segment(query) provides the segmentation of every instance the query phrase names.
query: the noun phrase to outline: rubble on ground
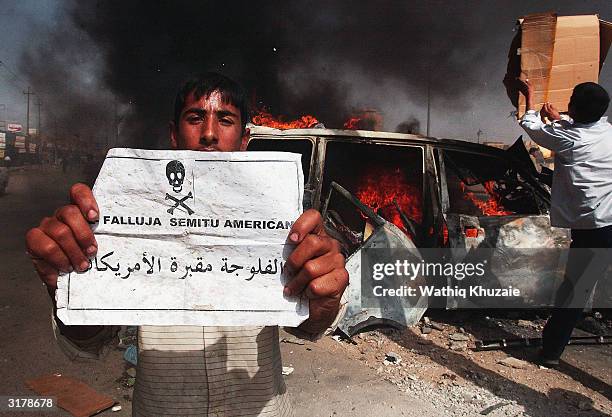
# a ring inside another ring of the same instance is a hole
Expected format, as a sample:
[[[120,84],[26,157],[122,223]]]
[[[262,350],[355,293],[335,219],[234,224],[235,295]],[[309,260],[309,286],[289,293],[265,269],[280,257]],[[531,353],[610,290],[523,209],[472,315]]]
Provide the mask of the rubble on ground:
[[[530,355],[535,358],[536,350],[518,349],[507,352],[499,351],[473,352],[474,340],[501,337],[539,337],[546,320],[538,316],[528,318],[510,317],[497,318],[477,316],[455,323],[437,323],[425,317],[420,324],[404,330],[383,329],[356,334],[351,341],[338,338],[347,353],[374,370],[378,376],[392,383],[401,391],[429,398],[433,401],[444,406],[450,416],[469,416],[478,415],[501,416],[530,416],[541,417],[553,412],[541,406],[548,401],[550,396],[561,392],[560,400],[555,402],[555,415],[573,415],[590,410],[598,410],[605,414],[612,414],[612,403],[600,392],[594,391],[558,371],[540,367],[531,362]],[[394,362],[394,358],[402,358]]]

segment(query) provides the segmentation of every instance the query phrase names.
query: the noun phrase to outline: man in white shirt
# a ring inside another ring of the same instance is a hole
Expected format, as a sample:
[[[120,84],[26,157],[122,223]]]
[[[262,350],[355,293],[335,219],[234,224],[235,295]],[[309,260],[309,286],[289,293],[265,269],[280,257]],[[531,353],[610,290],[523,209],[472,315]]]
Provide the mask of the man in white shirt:
[[[138,335],[139,353],[133,404],[133,417],[177,416],[186,417],[245,417],[264,416],[287,417],[293,414],[287,396],[281,373],[282,367],[277,327],[140,326]],[[173,120],[170,124],[169,146],[173,149],[204,151],[245,151],[248,140],[246,96],[239,85],[221,74],[205,73],[185,83],[176,97]],[[286,295],[304,294],[309,300],[310,315],[308,320],[293,331],[303,337],[316,338],[332,323],[341,309],[340,300],[349,280],[339,242],[325,234],[320,213],[315,210],[307,210],[297,219],[287,237],[296,246],[287,260],[288,272],[293,278],[283,290]],[[90,188],[84,184],[76,184],[71,189],[72,204],[60,208],[27,233],[26,242],[35,267],[53,299],[59,272],[82,271],[88,268],[88,259],[97,252],[97,244],[87,221],[98,220],[99,210]],[[90,357],[113,336],[114,330],[108,326],[66,326],[53,318],[54,332],[63,350],[71,357]]]
[[[540,111],[536,111],[533,101],[533,87],[529,82],[519,80],[520,90],[525,95],[527,111],[520,121],[520,125],[536,143],[554,152],[554,168],[550,217],[552,226],[571,229],[572,240],[571,248],[612,248],[612,126],[604,116],[610,101],[608,93],[600,85],[590,82],[580,84],[575,87],[568,106],[569,120],[565,118],[549,103],[545,103]],[[540,359],[544,364],[552,366],[558,365],[560,357],[571,336],[572,330],[580,319],[589,291],[578,291],[581,280],[593,280],[592,285],[602,276],[586,277],[585,273],[588,260],[583,256],[586,252],[579,249],[570,253],[564,281],[556,294],[556,306],[543,331],[543,347]]]

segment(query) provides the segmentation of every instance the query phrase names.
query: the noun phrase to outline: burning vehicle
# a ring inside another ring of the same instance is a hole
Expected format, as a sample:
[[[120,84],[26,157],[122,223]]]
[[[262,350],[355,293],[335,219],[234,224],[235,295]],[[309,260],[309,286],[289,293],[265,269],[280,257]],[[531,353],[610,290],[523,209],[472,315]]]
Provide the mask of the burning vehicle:
[[[521,290],[521,297],[513,307],[548,307],[553,305],[555,289],[564,275],[565,259],[547,259],[539,249],[570,247],[569,230],[551,227],[548,212],[550,204],[550,175],[536,170],[520,138],[507,150],[461,141],[429,138],[417,135],[374,131],[312,128],[316,119],[307,128],[283,130],[253,125],[248,149],[252,151],[283,151],[301,154],[305,186],[305,208],[317,208],[348,250],[347,266],[350,276],[347,313],[339,324],[340,329],[350,336],[371,325],[409,326],[418,322],[428,307],[436,306],[449,309],[481,308],[470,299],[449,296],[439,300],[424,296],[407,298],[397,302],[374,305],[364,303],[361,285],[362,250],[369,248],[407,249],[445,248],[456,249],[463,253],[472,248],[488,248],[491,252],[489,260],[496,282],[487,284],[492,287],[512,286]]]

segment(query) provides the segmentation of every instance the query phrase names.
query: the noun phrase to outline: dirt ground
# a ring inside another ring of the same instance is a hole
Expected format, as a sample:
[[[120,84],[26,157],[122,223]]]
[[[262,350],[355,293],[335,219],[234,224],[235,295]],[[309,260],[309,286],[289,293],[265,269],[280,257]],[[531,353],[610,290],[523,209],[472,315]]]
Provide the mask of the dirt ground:
[[[437,416],[612,416],[612,346],[568,347],[559,370],[543,369],[529,362],[535,355],[535,349],[478,352],[473,350],[475,340],[515,335],[538,336],[545,317],[535,317],[533,312],[519,316],[504,314],[498,317],[490,312],[428,312],[429,322],[402,331],[378,330],[362,333],[351,340],[327,337],[315,343],[302,341],[283,333],[281,339],[284,365],[294,368],[293,372],[285,377],[297,417],[350,416],[354,417]],[[80,379],[99,391],[111,396],[123,407],[119,412],[103,411],[100,416],[131,416],[130,365],[123,360],[123,348],[117,345],[111,347],[104,360],[91,362],[72,362],[63,355],[53,339],[50,323],[50,300],[24,252],[23,238],[26,231],[56,207],[66,202],[68,185],[79,178],[78,171],[63,175],[56,167],[12,169],[7,195],[0,197],[0,328],[0,361],[3,370],[0,380],[0,395],[33,395],[24,385],[25,380],[44,374],[59,373]],[[509,366],[499,363],[509,357],[520,359]],[[65,411],[39,415],[68,416]],[[577,330],[576,334],[588,334]]]
[[[503,351],[473,351],[475,335],[482,333],[486,337],[508,337],[519,320],[486,318],[477,312],[456,317],[457,313],[438,313],[438,321],[432,323],[441,330],[432,329],[430,334],[423,334],[419,326],[400,331],[388,330],[367,332],[355,336],[352,340],[328,341],[322,342],[331,350],[360,362],[396,386],[396,390],[428,399],[431,403],[444,408],[444,415],[461,416],[480,415],[503,416],[607,416],[612,414],[612,394],[610,368],[612,353],[610,346],[568,347],[559,370],[545,369],[528,361],[535,358],[537,350],[520,348]],[[523,326],[530,326],[526,333],[538,333],[539,321],[519,319]],[[576,334],[587,335],[577,329]],[[510,357],[518,360],[506,361]],[[508,362],[509,366],[499,362]]]

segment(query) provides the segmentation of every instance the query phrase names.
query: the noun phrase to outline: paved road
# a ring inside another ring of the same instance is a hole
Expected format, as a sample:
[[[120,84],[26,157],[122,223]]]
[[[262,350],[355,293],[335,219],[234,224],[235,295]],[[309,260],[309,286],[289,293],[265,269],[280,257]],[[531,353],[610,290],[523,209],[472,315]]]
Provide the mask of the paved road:
[[[116,389],[120,385],[114,381],[123,374],[124,366],[120,350],[111,350],[106,361],[94,363],[72,362],[64,356],[55,343],[50,325],[51,309],[51,300],[25,254],[24,237],[27,230],[37,224],[41,218],[51,213],[57,207],[67,202],[69,185],[77,181],[79,177],[75,171],[65,175],[56,169],[29,167],[12,170],[6,195],[0,197],[0,327],[2,334],[0,341],[0,361],[2,368],[0,383],[0,395],[33,395],[24,386],[24,381],[44,374],[57,373],[78,378],[122,402],[125,389]],[[130,415],[129,411],[111,414],[118,417]],[[48,415],[56,417],[70,414],[63,412]]]

